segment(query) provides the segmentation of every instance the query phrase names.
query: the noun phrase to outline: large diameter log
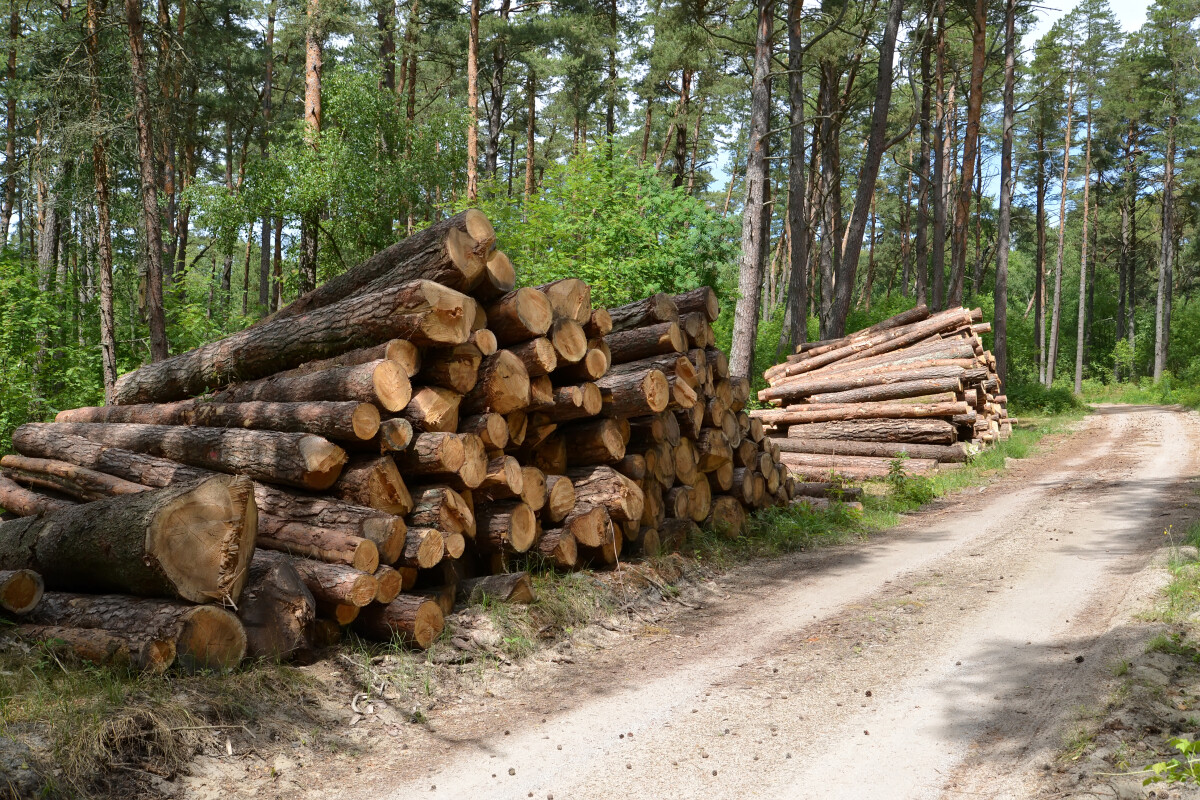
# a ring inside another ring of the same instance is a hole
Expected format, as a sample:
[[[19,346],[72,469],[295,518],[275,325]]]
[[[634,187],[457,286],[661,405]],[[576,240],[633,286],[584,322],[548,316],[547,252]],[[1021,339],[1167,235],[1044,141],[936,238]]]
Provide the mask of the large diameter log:
[[[604,349],[589,346],[583,358],[572,364],[560,365],[552,377],[556,382],[567,383],[571,382],[592,381],[604,376],[609,367],[609,357]]]
[[[546,375],[554,371],[558,364],[558,357],[554,345],[548,337],[538,337],[510,346],[508,350],[520,359],[530,377]]]
[[[463,440],[455,433],[421,433],[415,437],[409,449],[402,453],[397,453],[393,456],[397,466],[403,473],[412,475],[451,474],[457,473],[464,465],[465,453]]]
[[[666,322],[672,322],[678,320],[680,312],[674,300],[668,295],[660,293],[622,306],[608,309],[612,324],[612,333],[647,327]]]
[[[588,338],[580,324],[573,319],[561,318],[556,318],[547,337],[552,344],[557,357],[558,363],[565,364],[577,363],[584,358],[588,349]]]
[[[378,431],[380,420],[378,408],[370,403],[353,401],[255,402],[231,403],[189,400],[165,404],[147,404],[82,408],[59,412],[56,422],[100,422],[177,425],[229,428],[248,428],[312,434],[332,439],[355,441],[371,439]]]
[[[785,452],[780,454],[780,462],[789,467],[816,468],[839,473],[844,469],[852,473],[863,471],[877,470],[882,475],[886,475],[896,459],[884,457],[852,456]],[[902,460],[904,471],[914,473],[928,472],[936,467],[936,461],[932,459],[910,459]]]
[[[461,421],[458,427],[458,433],[477,435],[488,450],[502,450],[508,445],[509,439],[508,423],[504,416],[496,413],[484,413],[471,416]]]
[[[488,328],[493,332],[501,346],[506,346],[544,335],[549,331],[553,321],[553,311],[550,303],[544,294],[534,289],[526,287],[509,293],[487,307]]]
[[[237,614],[244,628],[247,642],[247,654],[250,658],[287,659],[307,646],[307,630],[315,619],[316,603],[288,556],[257,550],[251,563],[248,581],[238,605]]]
[[[859,372],[835,373],[827,376],[822,370],[777,383],[759,392],[759,401],[782,400],[822,393],[842,392],[869,387],[914,381],[948,378],[966,378],[966,369],[955,365],[914,367],[902,366],[895,370],[870,370]]]
[[[485,478],[473,489],[472,496],[478,500],[489,500],[504,499],[519,496],[524,489],[524,474],[520,464],[516,458],[498,453],[487,461]]]
[[[314,401],[355,401],[374,404],[384,410],[394,412],[404,409],[412,395],[411,383],[402,366],[387,358],[356,365],[343,366],[300,374],[273,375],[262,379],[232,385],[214,394],[212,400],[218,403],[275,402],[298,403]]]
[[[961,443],[947,445],[921,444],[901,442],[870,442],[824,439],[807,439],[784,437],[771,439],[782,452],[883,457],[894,458],[906,455],[911,458],[926,459],[934,459],[941,462],[965,462],[967,458],[967,448]]]
[[[237,601],[244,584],[257,530],[257,514],[251,482],[245,477],[218,476],[189,485],[103,499],[41,515],[0,523],[0,569],[34,569],[51,587],[125,592],[136,595],[174,597],[196,602]]]
[[[414,394],[408,405],[398,415],[408,421],[414,429],[427,432],[455,432],[459,423],[459,414],[462,395],[454,391],[440,387],[420,387]]]
[[[20,625],[10,630],[24,640],[44,642],[52,646],[59,644],[64,645],[78,658],[97,664],[131,668],[159,675],[169,669],[176,659],[176,647],[173,640],[152,637],[134,633],[70,627],[39,625]]]
[[[327,603],[340,603],[363,607],[375,600],[378,586],[373,575],[345,565],[328,563],[302,558],[292,558],[291,563],[305,585],[315,599]]]
[[[750,414],[767,424],[782,425],[848,420],[883,419],[913,419],[947,417],[969,413],[968,403],[958,401],[929,404],[910,404],[894,402],[866,403],[809,410],[792,411],[780,410],[756,410]]]
[[[578,558],[577,545],[575,538],[571,533],[560,528],[544,531],[539,539],[536,547],[538,554],[559,569],[570,569],[576,566]]]
[[[516,273],[510,258],[501,251],[495,250],[488,257],[484,271],[479,280],[471,289],[471,294],[481,301],[488,302],[507,294],[513,290],[516,284]]]
[[[807,402],[813,404],[825,404],[840,403],[851,404],[912,398],[948,392],[957,393],[962,392],[962,382],[958,377],[900,382],[830,393],[809,395]]]
[[[612,319],[610,314],[607,309],[602,308],[592,309],[589,319],[581,324],[584,328],[585,333],[589,338],[602,337],[608,334],[612,329]]]
[[[170,459],[182,463],[226,473],[243,474],[258,480],[310,489],[327,489],[336,481],[346,460],[345,451],[321,437],[305,434],[271,431],[110,423],[52,423],[55,433],[78,435],[99,443]]]
[[[327,529],[292,520],[263,515],[260,520],[260,530],[257,542],[258,547],[333,564],[343,564],[371,573],[378,567],[380,558],[378,547],[373,541],[337,530]]]
[[[63,498],[53,497],[27,489],[0,474],[0,508],[18,516],[31,516],[49,511],[67,508],[75,505],[74,501]]]
[[[579,545],[587,547],[600,547],[611,537],[612,521],[607,511],[604,507],[579,504],[562,520],[562,528],[571,534]]]
[[[162,402],[187,398],[239,381],[255,380],[317,358],[325,358],[353,348],[369,346],[391,338],[405,338],[420,346],[454,345],[467,341],[476,306],[473,299],[431,281],[415,281],[373,293],[353,296],[305,315],[302,319],[275,319],[196,349],[142,367],[119,378],[113,392],[113,404]]]
[[[603,403],[602,412],[609,416],[620,418],[638,417],[663,411],[671,401],[671,387],[664,373],[656,369],[649,369],[643,372],[607,375],[597,380],[596,385],[600,389]]]
[[[569,441],[566,452],[568,466],[582,466],[596,464],[615,463],[625,456],[625,440],[620,425],[616,419],[602,418],[573,424],[562,429],[563,438]],[[553,470],[543,470],[549,472]]]
[[[672,297],[679,313],[683,314],[701,312],[709,322],[715,321],[719,316],[720,310],[719,301],[715,292],[711,287],[703,286]]]
[[[949,445],[956,440],[956,430],[953,424],[939,419],[873,419],[792,425],[788,429],[788,437],[802,439],[823,439],[888,442],[902,442]]]
[[[535,597],[528,572],[522,571],[467,579],[458,586],[459,597],[464,597],[469,604],[482,604],[485,600],[510,604],[525,604],[532,603]]]
[[[537,534],[537,525],[536,516],[528,505],[521,501],[500,501],[489,503],[479,503],[475,509],[477,528],[475,542],[480,551],[486,554],[493,554],[506,552],[521,553],[528,551],[535,541]]]
[[[623,522],[641,520],[644,504],[643,492],[636,482],[607,466],[594,466],[569,470],[567,474],[573,484],[577,504],[600,506],[606,508],[613,519]]]
[[[555,316],[571,320],[581,325],[588,323],[592,315],[591,287],[585,282],[571,277],[535,287],[547,297]]]
[[[463,533],[473,537],[475,530],[475,523],[473,511],[460,494],[449,486],[432,486],[417,490],[413,496],[414,505],[406,520],[409,525],[419,528],[434,528],[445,533]]]
[[[495,231],[485,215],[473,208],[439,222],[377,253],[353,268],[327,281],[276,312],[269,320],[282,320],[311,312],[373,288],[377,285],[398,285],[417,279],[434,281],[465,292],[480,278],[487,258],[495,242]]]
[[[727,495],[713,497],[711,512],[704,522],[704,527],[717,532],[728,538],[736,538],[746,531],[748,519],[744,506],[735,498]]]
[[[575,493],[572,481],[564,475],[558,474],[547,474],[545,478],[546,494],[546,502],[542,510],[542,517],[550,523],[557,523],[566,517],[575,506]]]
[[[444,614],[437,603],[420,596],[402,594],[387,605],[373,604],[363,609],[353,623],[354,630],[367,638],[383,641],[398,639],[407,645],[425,649],[439,637],[444,627]]]
[[[347,465],[338,481],[331,488],[331,493],[349,503],[375,509],[399,516],[407,514],[412,506],[412,498],[392,456],[354,456]]]
[[[14,570],[0,570],[0,608],[12,614],[23,615],[33,610],[41,599],[44,591],[44,582],[39,574],[29,569],[16,569]]]
[[[130,597],[122,595],[93,595],[47,592],[38,606],[27,618],[35,624],[103,630],[173,640],[179,662],[187,668],[229,669],[238,665],[247,653],[247,639],[243,626],[234,614],[215,605],[192,605],[169,600]]]
[[[500,350],[482,361],[478,382],[471,392],[463,397],[462,410],[469,414],[492,412],[506,414],[527,407],[530,402],[530,376],[519,357],[507,350]],[[535,292],[539,298],[543,296]]]
[[[290,370],[275,373],[275,377],[290,377],[328,370],[340,367],[354,366],[384,359],[395,362],[409,379],[414,377],[421,367],[421,353],[415,344],[403,339],[392,339],[380,344],[348,351],[329,358],[308,361]]]
[[[417,382],[426,385],[439,386],[462,394],[470,391],[478,380],[478,371],[483,355],[478,346],[471,341],[452,348],[427,351],[423,359],[422,367],[416,378]]]
[[[26,485],[60,492],[78,500],[89,501],[117,495],[139,493],[146,490],[146,486],[90,469],[54,459],[46,459],[17,455],[6,455],[0,459],[0,468],[5,476]]]
[[[610,364],[618,364],[670,353],[683,353],[687,348],[687,340],[677,322],[664,322],[658,324],[610,333],[604,339],[610,351]]]

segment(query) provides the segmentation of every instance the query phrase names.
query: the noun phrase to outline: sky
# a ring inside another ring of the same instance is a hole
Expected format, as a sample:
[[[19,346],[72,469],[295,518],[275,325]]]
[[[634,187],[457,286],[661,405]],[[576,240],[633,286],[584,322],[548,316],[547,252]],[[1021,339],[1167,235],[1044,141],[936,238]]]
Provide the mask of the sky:
[[[1144,21],[1150,0],[1109,0],[1109,5],[1122,29],[1127,33],[1137,30]],[[1070,11],[1077,4],[1072,0],[1043,0],[1041,7],[1037,12],[1038,22],[1028,36],[1026,46],[1030,45],[1046,32],[1055,21]]]

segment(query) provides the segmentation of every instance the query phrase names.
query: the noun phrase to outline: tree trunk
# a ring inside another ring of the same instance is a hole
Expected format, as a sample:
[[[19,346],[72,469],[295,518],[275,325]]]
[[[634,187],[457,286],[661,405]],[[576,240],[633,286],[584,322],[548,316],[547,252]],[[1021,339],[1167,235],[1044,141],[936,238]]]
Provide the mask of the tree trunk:
[[[444,625],[444,614],[437,603],[419,595],[402,594],[389,604],[373,604],[365,608],[353,622],[354,630],[361,635],[375,640],[388,641],[398,638],[406,644],[423,649],[427,647],[441,635]]]
[[[678,122],[675,129],[675,143],[674,162],[675,174],[673,180],[673,187],[677,188],[684,185],[686,172],[687,142],[687,122],[690,112],[690,94],[693,72],[690,68],[684,68],[681,72],[680,95],[678,107]]]
[[[272,0],[267,7],[267,23],[264,46],[265,72],[262,93],[262,106],[263,128],[260,144],[261,156],[264,161],[269,159],[270,131],[274,69],[273,46],[277,4],[278,0]],[[264,210],[261,220],[261,234],[259,280],[259,296],[258,301],[263,315],[269,313],[271,305],[271,215]]]
[[[239,380],[252,380],[295,367],[309,360],[337,355],[350,349],[369,346],[394,338],[406,338],[420,345],[460,344],[467,340],[475,313],[475,301],[454,291],[429,281],[416,281],[377,293],[355,296],[306,315],[302,326],[288,319],[270,321],[164,361],[128,373],[121,378],[114,392],[114,402],[125,404],[166,401],[190,398]]]
[[[967,117],[963,151],[962,166],[952,238],[952,281],[950,289],[948,305],[952,307],[961,304],[964,291],[971,195],[978,153],[982,107],[983,82],[987,47],[986,33],[987,13],[986,0],[975,0],[973,12],[971,75],[967,103]]]
[[[933,30],[933,0],[930,1],[926,14],[921,53],[921,100],[919,124],[920,136],[920,150],[918,172],[918,188],[915,242],[915,293],[918,306],[928,303],[928,290],[929,270],[927,233],[928,229],[930,185],[930,125],[932,88],[930,71],[932,50],[931,37]]]
[[[806,201],[807,192],[804,155],[805,143],[805,104],[803,81],[802,0],[789,0],[788,79],[790,132],[789,137],[788,189],[789,270],[788,293],[788,328],[787,333],[789,349],[794,350],[807,340],[808,298],[807,273],[809,234]]]
[[[836,307],[829,327],[822,335],[828,337],[839,337],[843,335],[856,280],[857,268],[866,227],[871,210],[879,168],[886,144],[886,128],[891,96],[895,42],[903,10],[903,0],[889,0],[884,33],[879,46],[879,67],[874,104],[864,157],[858,171],[858,186],[853,210],[845,236],[845,242],[836,279]]]
[[[478,178],[477,174],[478,154],[478,66],[480,0],[470,0],[469,13],[468,55],[467,68],[468,104],[469,116],[467,134],[467,177],[466,198],[468,203],[475,203],[478,198]]]
[[[154,142],[151,125],[152,112],[147,83],[147,73],[144,57],[143,23],[140,0],[125,0],[126,21],[129,28],[130,57],[135,104],[135,116],[140,174],[141,211],[147,258],[146,306],[150,332],[151,361],[161,361],[169,356],[162,285],[163,275],[163,251],[160,214],[154,160]]]
[[[0,243],[7,246],[10,226],[15,203],[18,168],[16,153],[18,99],[17,74],[17,44],[20,37],[21,26],[18,9],[15,4],[11,10],[9,29],[9,45],[6,76],[6,116],[5,179],[4,195],[0,212]],[[96,62],[96,22],[97,12],[93,5],[88,5],[88,31],[89,75],[94,95],[98,93],[99,68]]]
[[[934,172],[932,185],[934,222],[931,265],[932,275],[932,308],[941,310],[944,306],[946,214],[947,181],[946,166],[947,115],[945,106],[946,30],[945,0],[937,0],[937,19],[935,80],[936,86],[936,119],[933,134],[933,163]]]
[[[1089,234],[1091,150],[1092,140],[1092,119],[1091,96],[1090,91],[1087,98],[1085,159],[1084,168],[1083,218],[1082,222],[1078,312],[1077,317],[1077,333],[1074,380],[1074,390],[1077,395],[1082,395],[1083,368],[1086,340],[1085,333],[1088,323],[1088,305],[1086,301],[1088,281],[1088,240]]]
[[[533,196],[535,186],[536,124],[536,108],[537,86],[536,75],[531,65],[529,65],[526,84],[526,90],[528,103],[527,116],[524,195],[529,199]]]
[[[114,497],[0,524],[0,569],[35,569],[50,587],[122,592],[139,595],[178,598],[199,603],[218,601],[236,603],[243,588],[257,528],[257,514],[249,479],[220,476],[184,486]]]
[[[1068,187],[1075,75],[1073,71],[1069,80],[1064,139],[1064,153],[1062,177],[1060,187],[1060,203],[1058,223],[1058,239],[1053,303],[1045,386],[1052,386],[1055,375],[1059,341],[1062,279],[1065,237],[1066,220],[1066,206]]]
[[[1046,167],[1047,155],[1045,149],[1044,130],[1039,123],[1037,131],[1036,179],[1036,266],[1034,296],[1035,331],[1037,348],[1036,357],[1039,382],[1045,384],[1046,364],[1046,322],[1045,318],[1046,254],[1046,189],[1047,180]]]
[[[492,55],[493,64],[490,89],[490,101],[488,123],[488,136],[485,147],[485,170],[492,179],[496,179],[498,168],[498,157],[503,120],[504,98],[504,74],[507,63],[506,48],[507,31],[512,0],[501,0],[499,11],[500,30],[495,36]]]
[[[1015,30],[1016,0],[1006,0],[1005,11],[1005,63],[1003,97],[1001,173],[997,243],[997,260],[995,284],[993,322],[994,330],[993,349],[996,360],[996,370],[1002,385],[1007,379],[1007,285],[1012,198],[1014,178],[1013,171],[1013,133],[1015,109],[1015,51],[1016,45]]]
[[[103,135],[97,134],[93,141],[92,151],[97,215],[96,243],[100,290],[100,334],[101,356],[105,401],[111,402],[113,388],[117,379],[113,282],[113,265],[106,143]],[[87,33],[85,42],[88,64],[92,115],[98,120],[104,109],[100,87],[99,9],[95,0],[87,0],[85,16]],[[14,123],[15,100],[10,100],[8,123],[10,127],[10,144],[12,141],[11,127]],[[10,76],[13,70],[13,55],[10,50]],[[6,229],[8,215],[4,215]],[[14,25],[17,19],[14,11]]]
[[[320,0],[307,0],[307,23],[305,31],[304,139],[310,148],[318,149],[322,123],[321,83],[322,79],[324,36],[324,23]],[[301,237],[299,261],[300,290],[302,294],[312,290],[317,285],[318,231],[320,211],[310,207],[301,214]]]
[[[732,374],[739,377],[751,377],[757,336],[763,267],[763,251],[764,217],[768,212],[765,203],[765,192],[769,174],[767,154],[770,119],[770,68],[774,21],[774,0],[757,0],[758,17],[754,69],[751,92],[751,115],[749,131],[749,154],[746,177],[747,188],[742,228],[742,253],[739,268],[739,295],[735,309],[730,364]]]
[[[1176,118],[1173,113],[1168,117],[1166,129],[1167,142],[1164,163],[1162,196],[1162,224],[1155,326],[1154,379],[1156,383],[1160,381],[1166,368],[1169,351],[1170,323],[1173,282],[1173,268],[1175,245],[1174,199],[1174,167],[1176,144]]]

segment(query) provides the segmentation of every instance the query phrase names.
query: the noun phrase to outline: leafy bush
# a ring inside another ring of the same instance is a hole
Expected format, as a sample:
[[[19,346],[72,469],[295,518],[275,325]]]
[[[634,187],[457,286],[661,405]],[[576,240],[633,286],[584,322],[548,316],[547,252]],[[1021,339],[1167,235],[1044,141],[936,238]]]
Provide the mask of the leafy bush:
[[[928,477],[909,474],[904,469],[908,456],[904,455],[892,460],[889,464],[889,470],[886,480],[891,490],[891,498],[899,507],[916,508],[929,502],[936,497],[937,493],[932,482]]]
[[[1083,408],[1083,404],[1070,387],[1058,384],[1048,388],[1034,381],[1009,384],[1006,389],[1011,415],[1018,417],[1028,414],[1053,415]]]

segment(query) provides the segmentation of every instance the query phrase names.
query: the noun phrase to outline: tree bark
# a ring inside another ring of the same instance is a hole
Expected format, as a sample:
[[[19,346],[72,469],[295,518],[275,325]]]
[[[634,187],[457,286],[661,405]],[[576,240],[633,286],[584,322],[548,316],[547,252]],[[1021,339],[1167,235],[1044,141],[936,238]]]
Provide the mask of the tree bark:
[[[901,442],[948,445],[956,440],[956,429],[952,423],[940,419],[874,419],[870,420],[852,420],[792,425],[788,428],[788,437],[802,439],[826,439],[870,442]]]
[[[468,54],[467,65],[468,105],[469,116],[467,134],[467,178],[466,197],[468,203],[475,203],[478,198],[478,78],[479,29],[480,5],[479,0],[470,0],[469,7]]]
[[[286,319],[270,321],[122,376],[114,392],[114,402],[126,404],[184,399],[241,380],[252,380],[295,367],[307,361],[337,355],[349,349],[368,346],[397,337],[406,338],[419,345],[460,344],[468,339],[475,310],[473,299],[429,281],[416,281],[378,293],[352,297],[306,315],[303,326]]]
[[[260,143],[261,158],[266,161],[269,157],[274,69],[274,38],[277,4],[279,0],[271,0],[267,7],[267,21],[264,44],[265,71],[262,92],[262,109],[263,127]],[[269,313],[271,305],[271,241],[270,234],[272,226],[270,213],[264,211],[261,221],[259,284],[259,304],[263,315]]]
[[[1048,348],[1047,364],[1045,385],[1049,388],[1053,384],[1056,368],[1059,341],[1062,279],[1066,222],[1066,204],[1068,188],[1073,106],[1075,83],[1075,73],[1072,71],[1069,81],[1066,109],[1066,123],[1064,131],[1064,151],[1062,177],[1060,185],[1060,197],[1058,227],[1058,239],[1051,327]]]
[[[403,594],[387,605],[373,604],[364,608],[353,623],[354,630],[367,638],[385,641],[397,639],[407,645],[422,649],[426,648],[441,635],[444,625],[444,614],[437,603],[421,596]]]
[[[249,479],[220,476],[184,486],[104,499],[36,516],[0,523],[0,569],[35,569],[50,587],[123,592],[136,595],[180,598],[199,603],[218,601],[235,603],[242,591],[257,529],[257,514]]]
[[[1091,94],[1089,90],[1086,102],[1086,135],[1084,173],[1083,214],[1081,240],[1081,252],[1077,322],[1077,332],[1074,379],[1074,392],[1078,395],[1082,395],[1083,366],[1085,353],[1086,339],[1085,334],[1088,322],[1087,288],[1088,284],[1088,250],[1090,195],[1092,124]]]
[[[743,215],[738,289],[739,295],[735,309],[730,363],[732,374],[748,378],[752,372],[759,320],[763,262],[764,217],[768,212],[765,204],[767,183],[769,175],[767,155],[770,120],[770,67],[774,28],[774,0],[757,0],[757,27],[754,66],[751,89],[751,109],[749,131],[749,153],[746,176],[746,197]]]
[[[947,118],[945,103],[946,23],[945,0],[936,0],[937,29],[935,49],[936,119],[933,134],[933,151],[934,173],[932,182],[934,223],[931,264],[932,278],[932,308],[941,310],[944,306],[946,214],[947,180],[946,160]]]
[[[1016,0],[1005,0],[1005,54],[1002,131],[1001,178],[998,219],[997,254],[993,317],[994,334],[993,341],[993,350],[996,360],[996,370],[1002,384],[1007,380],[1007,315],[1008,293],[1007,287],[1012,199],[1014,179],[1013,170],[1013,134],[1015,110],[1015,60],[1016,39],[1015,32]]]
[[[1155,383],[1160,381],[1166,369],[1169,352],[1170,324],[1173,282],[1173,267],[1175,246],[1174,200],[1174,166],[1176,146],[1176,118],[1173,113],[1168,116],[1166,128],[1167,145],[1165,155],[1162,188],[1162,223],[1155,325],[1154,378]]]
[[[962,167],[952,238],[952,276],[948,305],[952,307],[961,304],[964,290],[971,194],[978,153],[983,97],[983,83],[987,45],[986,35],[987,9],[986,0],[975,0],[972,18],[972,57],[969,90],[967,101],[967,120],[963,149]]]

